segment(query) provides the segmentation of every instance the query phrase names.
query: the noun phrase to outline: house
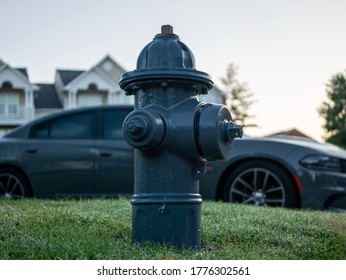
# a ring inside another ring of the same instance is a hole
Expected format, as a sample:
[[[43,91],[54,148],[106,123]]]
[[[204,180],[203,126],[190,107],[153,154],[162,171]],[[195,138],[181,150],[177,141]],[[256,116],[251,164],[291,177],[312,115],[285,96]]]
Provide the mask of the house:
[[[54,83],[48,84],[32,83],[29,79],[26,68],[14,68],[0,59],[0,136],[17,126],[23,124],[36,118],[53,112],[77,107],[84,106],[107,104],[133,104],[133,96],[126,96],[119,86],[119,82],[121,75],[127,71],[117,63],[108,55],[89,70],[74,70],[56,69]]]
[[[54,83],[32,83],[29,79],[26,68],[14,68],[0,59],[0,136],[19,125],[23,124],[36,118],[57,111],[84,106],[108,104],[134,104],[134,97],[125,95],[118,82],[126,70],[122,67],[110,56],[108,54],[94,66],[87,70],[56,69]],[[204,102],[220,103],[224,104],[225,94],[215,86],[207,95],[200,96],[200,100]]]
[[[40,89],[37,85],[30,83],[26,68],[12,68],[7,64],[0,60],[0,135],[9,130],[28,121],[32,120],[35,116],[34,99],[34,94]]]
[[[274,134],[267,135],[267,137],[286,136],[297,137],[312,139],[313,140],[311,137],[305,134],[299,130],[295,128],[290,129],[274,133]]]
[[[54,84],[36,84],[40,89],[35,96],[35,101],[36,116],[44,115],[53,111],[78,107],[85,106],[108,104],[133,104],[133,97],[125,95],[119,86],[118,82],[120,78],[126,71],[108,55],[90,69],[86,71],[82,70],[74,70],[56,69]]]
[[[209,91],[207,95],[200,95],[199,97],[199,101],[208,103],[212,103],[225,104],[226,100],[226,93],[221,90],[214,84],[213,88]]]

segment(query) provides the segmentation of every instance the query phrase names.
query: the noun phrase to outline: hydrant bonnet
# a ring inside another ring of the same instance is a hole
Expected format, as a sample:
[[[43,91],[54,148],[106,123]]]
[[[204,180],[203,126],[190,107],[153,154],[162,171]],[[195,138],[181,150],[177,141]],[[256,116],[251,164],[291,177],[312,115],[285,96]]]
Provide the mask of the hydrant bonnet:
[[[196,70],[195,59],[192,52],[180,39],[177,35],[173,33],[173,28],[167,24],[162,27],[161,33],[156,35],[152,41],[144,47],[137,60],[137,66],[136,70],[124,74],[119,82],[121,88],[125,90],[127,95],[133,94],[133,90],[138,88],[138,84],[146,84],[154,82],[159,82],[163,80],[167,81],[167,80],[191,83],[197,88],[197,94],[207,94],[207,91],[211,89],[213,85],[213,82],[209,74]]]

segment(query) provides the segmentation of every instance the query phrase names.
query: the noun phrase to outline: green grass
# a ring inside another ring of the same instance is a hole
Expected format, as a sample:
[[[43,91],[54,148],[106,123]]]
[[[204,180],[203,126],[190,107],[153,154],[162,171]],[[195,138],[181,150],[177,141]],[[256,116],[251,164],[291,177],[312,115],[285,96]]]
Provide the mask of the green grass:
[[[167,246],[150,244],[131,245],[131,206],[128,200],[45,200],[26,199],[24,200],[0,200],[0,259],[346,259],[346,215],[326,212],[289,210],[236,205],[212,202],[203,202],[202,229],[202,250],[178,250]]]

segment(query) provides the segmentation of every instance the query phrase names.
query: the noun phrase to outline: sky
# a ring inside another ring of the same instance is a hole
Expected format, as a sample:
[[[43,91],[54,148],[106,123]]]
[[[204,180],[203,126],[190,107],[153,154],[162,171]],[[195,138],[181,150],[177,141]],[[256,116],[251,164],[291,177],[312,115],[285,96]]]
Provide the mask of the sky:
[[[323,120],[319,117],[317,109],[326,99],[326,85],[332,76],[346,70],[346,0],[276,0],[195,0],[147,0],[143,1],[123,0],[0,0],[0,59],[14,67],[27,67],[30,81],[34,83],[44,82],[53,83],[56,69],[88,70],[108,54],[129,71],[135,70],[138,54],[160,31],[161,25],[168,24],[172,25],[175,33],[193,52],[196,60],[197,70],[206,72],[211,75],[215,84],[222,88],[220,78],[224,76],[228,65],[233,62],[238,68],[238,81],[247,83],[256,101],[248,113],[255,116],[252,120],[259,127],[245,130],[248,135],[261,136],[293,128],[298,129],[315,139],[321,141],[323,134]]]

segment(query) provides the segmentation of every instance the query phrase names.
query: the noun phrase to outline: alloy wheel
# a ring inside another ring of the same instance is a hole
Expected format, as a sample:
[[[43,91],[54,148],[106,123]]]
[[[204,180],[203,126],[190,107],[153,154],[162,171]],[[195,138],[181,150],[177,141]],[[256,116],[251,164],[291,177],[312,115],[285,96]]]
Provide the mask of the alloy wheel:
[[[8,199],[23,198],[25,197],[25,192],[24,187],[20,179],[19,179],[15,176],[13,174],[7,173],[3,173],[1,174],[0,175],[0,198]]]
[[[284,186],[281,180],[271,171],[264,168],[251,168],[244,171],[237,176],[233,182],[230,189],[229,196],[229,201],[236,202],[243,204],[251,204],[261,206],[276,206],[283,207],[285,204],[285,191]]]

